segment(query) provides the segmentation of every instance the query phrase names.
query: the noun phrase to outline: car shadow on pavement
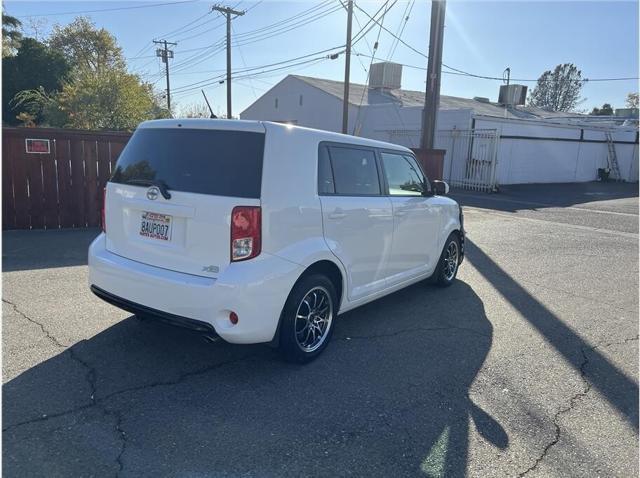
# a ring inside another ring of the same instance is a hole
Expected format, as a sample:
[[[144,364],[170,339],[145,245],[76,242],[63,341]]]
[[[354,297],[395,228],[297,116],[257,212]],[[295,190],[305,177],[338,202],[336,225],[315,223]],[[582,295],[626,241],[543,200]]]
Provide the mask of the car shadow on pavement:
[[[469,285],[458,280],[451,288],[439,289],[421,283],[342,315],[337,322],[333,341],[321,357],[304,367],[284,363],[266,346],[235,346],[224,343],[208,344],[190,333],[131,317],[27,370],[3,385],[3,468],[7,476],[101,475],[115,473],[132,476],[407,476],[436,476],[459,477],[466,475],[470,422],[484,439],[501,450],[509,445],[508,435],[496,420],[471,401],[468,392],[490,349],[494,332],[480,299]]]
[[[638,384],[627,376],[612,363],[596,348],[596,344],[589,343],[533,296],[486,254],[472,241],[467,238],[466,245],[469,260],[475,268],[546,340],[580,374],[584,376],[588,372],[587,380],[627,421],[637,432],[639,419]]]

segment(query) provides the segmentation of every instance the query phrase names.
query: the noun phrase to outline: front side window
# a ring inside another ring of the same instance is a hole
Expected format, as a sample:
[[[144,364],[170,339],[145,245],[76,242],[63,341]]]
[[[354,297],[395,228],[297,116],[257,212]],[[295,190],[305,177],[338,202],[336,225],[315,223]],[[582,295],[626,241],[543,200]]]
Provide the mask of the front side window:
[[[422,196],[425,185],[425,179],[415,159],[409,155],[398,154],[382,152],[381,156],[389,189],[390,196]]]
[[[336,146],[329,146],[328,149],[333,175],[335,194],[360,196],[361,195],[380,195],[381,193],[376,163],[375,154],[373,150]]]

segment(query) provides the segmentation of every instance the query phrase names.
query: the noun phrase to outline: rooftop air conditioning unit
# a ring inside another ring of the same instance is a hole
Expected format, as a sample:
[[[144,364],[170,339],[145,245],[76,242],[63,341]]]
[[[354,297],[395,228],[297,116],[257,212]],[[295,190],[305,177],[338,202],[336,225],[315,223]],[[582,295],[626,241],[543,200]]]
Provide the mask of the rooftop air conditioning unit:
[[[503,105],[511,106],[520,105],[524,105],[526,100],[527,90],[527,86],[515,84],[509,85],[500,85],[499,98],[498,102]]]
[[[639,114],[639,109],[637,108],[617,108],[615,111],[615,116],[620,117],[628,117],[637,118]]]
[[[400,89],[401,85],[402,71],[402,65],[400,64],[389,62],[380,62],[372,65],[370,71],[369,85],[371,88],[394,89]]]

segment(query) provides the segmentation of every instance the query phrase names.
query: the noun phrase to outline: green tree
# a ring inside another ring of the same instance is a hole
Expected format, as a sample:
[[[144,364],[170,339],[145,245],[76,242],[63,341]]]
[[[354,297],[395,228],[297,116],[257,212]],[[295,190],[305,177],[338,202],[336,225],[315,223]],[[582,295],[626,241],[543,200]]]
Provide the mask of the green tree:
[[[98,29],[88,18],[80,17],[65,27],[56,26],[48,42],[49,46],[71,65],[71,71],[58,92],[52,92],[40,87],[21,91],[15,97],[14,103],[21,111],[31,115],[39,115],[42,124],[51,126],[84,129],[97,129],[130,130],[145,120],[169,116],[167,111],[159,105],[159,100],[150,85],[145,83],[137,76],[127,72],[122,52],[114,37],[104,29]]]
[[[59,25],[54,26],[53,31],[48,42],[51,47],[59,51],[64,55],[75,70],[79,71],[87,69],[93,71],[102,71],[112,69],[124,70],[126,66],[121,49],[117,44],[116,40],[108,31],[103,28],[98,29],[88,17],[78,17],[71,23],[63,27]]]
[[[612,107],[609,103],[605,103],[601,108],[594,107],[591,113],[589,114],[594,115],[607,116],[611,116],[615,113]]]
[[[5,15],[4,10],[2,13],[2,55],[3,59],[14,54],[19,46],[22,35],[20,30],[21,22],[15,17],[9,15]]]
[[[13,99],[19,91],[37,89],[41,87],[45,92],[50,93],[61,90],[63,83],[68,76],[70,70],[70,66],[61,54],[42,43],[32,38],[23,38],[15,56],[6,57],[3,61],[2,78],[2,96],[3,122],[10,124],[18,124],[17,115],[23,111],[17,108]],[[34,111],[35,115],[33,119],[37,124],[43,119],[40,111]]]
[[[585,82],[579,69],[574,65],[570,63],[556,65],[553,71],[549,70],[545,71],[539,78],[536,85],[531,93],[529,97],[529,105],[535,106],[553,111],[561,111],[566,112],[574,110],[580,100],[581,92]]]
[[[45,115],[54,126],[87,129],[131,130],[143,121],[163,115],[158,108],[151,86],[140,82],[138,77],[119,69],[110,69],[105,71],[80,73],[73,81],[66,84],[61,92],[56,95],[54,101],[47,103]]]
[[[632,93],[634,92],[627,94],[626,105],[629,108],[638,108],[639,106],[639,94],[638,92]]]

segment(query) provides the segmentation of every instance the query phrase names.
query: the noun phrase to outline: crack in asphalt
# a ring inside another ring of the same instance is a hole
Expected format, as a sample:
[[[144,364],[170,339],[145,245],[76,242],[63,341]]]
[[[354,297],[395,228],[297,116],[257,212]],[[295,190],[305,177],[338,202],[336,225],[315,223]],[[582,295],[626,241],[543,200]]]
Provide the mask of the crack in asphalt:
[[[562,416],[572,411],[577,404],[590,392],[592,385],[588,380],[586,369],[589,363],[589,359],[587,353],[600,348],[604,348],[615,345],[622,345],[639,339],[638,334],[635,337],[627,338],[621,341],[599,344],[589,348],[581,347],[580,351],[583,357],[583,360],[580,366],[580,377],[583,382],[583,386],[582,390],[573,395],[569,400],[568,405],[562,408],[556,412],[552,421],[555,428],[554,438],[546,445],[539,456],[531,466],[517,475],[520,478],[535,470],[546,457],[551,448],[555,446],[560,440],[562,434],[562,430],[559,422]]]
[[[60,342],[42,323],[28,316],[18,308],[16,304],[2,297],[2,302],[3,302],[11,306],[15,312],[29,322],[39,327],[43,333],[48,339],[52,343],[59,348],[67,349],[70,346]]]
[[[11,425],[3,429],[4,432],[26,425],[41,422],[71,414],[94,407],[101,407],[105,415],[114,416],[115,420],[114,428],[122,443],[116,459],[118,466],[116,477],[120,476],[124,468],[123,458],[127,444],[127,437],[122,425],[124,415],[121,411],[107,407],[105,402],[122,394],[160,387],[177,385],[190,378],[201,375],[225,366],[237,363],[257,357],[260,354],[251,354],[180,374],[173,380],[158,381],[143,385],[127,388],[113,392],[100,398],[97,397],[97,370],[78,355],[77,351],[71,347],[62,343],[40,322],[30,317],[18,308],[16,304],[3,298],[2,301],[11,306],[15,312],[26,320],[39,327],[42,332],[56,347],[65,349],[73,360],[81,365],[87,370],[85,377],[90,389],[90,403],[52,415],[45,415]],[[567,405],[556,412],[552,420],[555,430],[552,440],[545,446],[540,455],[530,467],[517,475],[520,478],[535,470],[546,457],[550,450],[560,441],[562,430],[559,423],[562,416],[572,411],[575,407],[590,391],[592,386],[587,377],[586,368],[589,364],[588,351],[626,343],[638,340],[638,335],[621,341],[602,344],[587,348],[581,347],[580,351],[583,357],[580,367],[580,375],[583,382],[582,390],[570,397]],[[335,337],[339,341],[358,340],[365,340],[392,337],[408,333],[459,330],[490,338],[492,334],[486,334],[475,329],[453,326],[444,327],[420,327],[404,329],[388,333],[359,336],[351,336]],[[407,436],[411,439],[411,435],[408,430],[403,430]]]
[[[22,426],[68,415],[97,406],[101,406],[109,400],[123,394],[159,387],[177,385],[192,377],[202,375],[219,368],[241,362],[259,356],[259,354],[251,354],[242,357],[221,362],[213,365],[190,371],[180,374],[176,379],[172,380],[153,382],[148,384],[131,387],[115,391],[102,397],[95,397],[91,403],[69,409],[65,411],[54,414],[37,417],[10,425],[2,429],[3,433]]]

